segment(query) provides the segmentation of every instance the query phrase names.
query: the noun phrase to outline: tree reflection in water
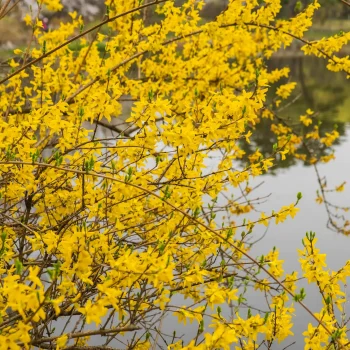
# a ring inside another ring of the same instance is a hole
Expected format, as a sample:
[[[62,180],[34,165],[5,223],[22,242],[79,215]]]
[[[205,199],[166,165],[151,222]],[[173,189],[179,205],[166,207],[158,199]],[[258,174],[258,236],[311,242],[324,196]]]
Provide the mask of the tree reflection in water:
[[[299,134],[308,131],[312,130],[312,126],[303,129],[293,126],[300,116],[305,114],[306,110],[309,108],[315,112],[314,116],[317,121],[312,124],[319,124],[320,135],[324,135],[327,132],[332,132],[336,123],[340,138],[334,142],[335,147],[341,143],[346,130],[346,123],[350,121],[350,84],[347,83],[346,76],[341,73],[336,73],[328,71],[326,67],[326,62],[307,57],[299,57],[295,58],[277,58],[270,61],[268,65],[269,70],[286,67],[290,67],[290,81],[297,81],[297,86],[292,95],[286,103],[277,107],[271,107],[273,103],[270,98],[267,102],[268,108],[272,108],[273,112],[280,118],[282,123],[292,126],[293,131]],[[240,160],[242,164],[246,164],[248,160],[247,156],[251,154],[258,148],[264,157],[271,154],[277,137],[271,130],[272,121],[269,119],[261,118],[260,122],[251,127],[256,130],[252,135],[250,144],[242,141],[240,147],[246,152],[246,156]],[[278,169],[286,169],[302,161],[287,156],[285,160],[276,162],[275,166],[269,171],[269,174],[277,174]],[[324,148],[318,141],[308,140],[308,146],[313,150],[316,157],[328,155],[329,151]],[[274,92],[276,87],[272,85],[269,96],[275,96]],[[305,147],[301,146],[299,153],[307,153]],[[310,162],[303,162],[305,166],[310,166]]]

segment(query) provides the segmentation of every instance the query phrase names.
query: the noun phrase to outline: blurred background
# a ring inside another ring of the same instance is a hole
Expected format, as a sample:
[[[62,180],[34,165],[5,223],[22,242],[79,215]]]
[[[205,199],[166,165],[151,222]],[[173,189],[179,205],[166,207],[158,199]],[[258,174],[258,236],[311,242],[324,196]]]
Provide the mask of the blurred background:
[[[350,7],[347,7],[338,0],[320,0],[321,8],[317,11],[312,29],[307,35],[307,39],[318,39],[328,35],[350,30]],[[24,24],[21,20],[25,14],[36,7],[36,0],[23,0],[17,4],[10,14],[0,21],[0,58],[6,57],[9,53],[8,51],[25,44],[28,37],[28,32],[25,28]],[[48,21],[48,27],[56,28],[61,21],[69,18],[68,13],[72,11],[76,11],[83,16],[87,23],[96,23],[104,16],[105,10],[105,5],[103,0],[61,0],[64,7],[62,11],[55,13],[48,11],[44,9],[43,14]],[[206,4],[202,10],[201,14],[204,21],[214,19],[227,6],[228,0],[205,0]],[[308,4],[310,0],[282,0],[283,7],[279,15],[280,18],[288,18],[298,13]],[[183,0],[174,0],[180,6]]]

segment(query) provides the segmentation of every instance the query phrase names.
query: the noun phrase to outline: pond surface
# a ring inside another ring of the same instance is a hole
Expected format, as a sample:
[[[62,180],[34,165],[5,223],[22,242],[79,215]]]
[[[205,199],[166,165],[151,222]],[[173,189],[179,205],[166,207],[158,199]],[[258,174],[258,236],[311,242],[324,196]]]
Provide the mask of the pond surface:
[[[284,223],[277,225],[271,223],[264,238],[255,245],[252,249],[253,256],[267,253],[274,245],[280,250],[280,258],[285,261],[284,270],[290,273],[294,271],[300,271],[297,249],[303,249],[301,241],[307,231],[315,232],[318,239],[317,246],[322,252],[327,254],[328,268],[336,270],[343,266],[350,257],[350,237],[335,233],[326,227],[328,216],[324,205],[316,203],[316,191],[318,187],[317,178],[313,167],[305,167],[300,164],[280,172],[275,176],[266,176],[264,186],[256,195],[272,193],[267,203],[261,205],[259,209],[269,212],[284,205],[294,202],[298,191],[302,192],[303,197],[298,206],[300,211],[293,220],[289,219]],[[336,160],[318,168],[322,176],[326,176],[330,185],[337,185],[345,181],[350,182],[350,159],[349,155],[350,147],[350,127],[346,127],[346,139],[336,149]],[[293,329],[298,345],[294,348],[301,348],[303,341],[300,337],[302,332],[307,329],[307,323],[311,321],[310,316],[301,308],[296,309],[297,316],[295,325]],[[348,206],[350,201],[350,189],[346,188],[344,192],[335,194],[334,202],[342,206]],[[308,294],[304,302],[313,311],[318,313],[320,305],[318,294]],[[265,231],[263,225],[259,228],[261,236]],[[345,307],[350,314],[350,303]],[[350,298],[350,288],[347,292]]]
[[[323,253],[327,254],[327,262],[330,269],[336,270],[342,267],[350,257],[350,237],[337,233],[327,228],[328,215],[324,204],[316,204],[316,192],[319,187],[317,177],[313,166],[306,166],[300,162],[291,162],[280,166],[274,171],[274,175],[267,175],[259,179],[265,182],[256,192],[254,196],[258,197],[271,194],[267,202],[260,205],[258,209],[270,213],[284,205],[295,202],[297,193],[301,192],[303,197],[298,206],[300,210],[296,217],[278,225],[271,223],[263,239],[253,246],[252,251],[253,256],[265,254],[275,246],[280,250],[280,259],[285,261],[284,270],[289,273],[296,271],[300,272],[297,249],[303,249],[301,241],[307,231],[314,231],[318,239],[317,246]],[[319,60],[298,59],[292,60],[280,60],[273,63],[280,67],[284,65],[291,67],[291,80],[298,82],[300,97],[288,110],[290,114],[302,115],[308,106],[318,113],[326,128],[336,123],[341,136],[334,148],[336,159],[326,164],[317,165],[321,177],[326,177],[329,188],[333,188],[347,181],[344,192],[332,194],[329,198],[333,204],[346,207],[350,205],[350,81],[340,74],[329,72],[325,69],[325,63]],[[300,349],[304,347],[304,342],[302,334],[307,328],[307,324],[313,321],[303,308],[297,306],[293,331],[295,335],[288,343],[296,342],[288,349]],[[302,282],[300,286],[305,286],[307,293],[305,304],[314,312],[319,312],[321,303],[317,292],[307,286],[307,282]],[[258,226],[255,230],[256,237],[262,236],[265,230],[265,226]],[[262,131],[258,140],[264,140],[269,131]],[[350,303],[346,303],[344,309],[350,316]],[[350,301],[350,287],[344,289]],[[261,300],[250,301],[260,307]],[[281,343],[276,349],[281,349],[288,344]],[[350,213],[346,213],[348,220]],[[272,148],[270,143],[267,147]]]

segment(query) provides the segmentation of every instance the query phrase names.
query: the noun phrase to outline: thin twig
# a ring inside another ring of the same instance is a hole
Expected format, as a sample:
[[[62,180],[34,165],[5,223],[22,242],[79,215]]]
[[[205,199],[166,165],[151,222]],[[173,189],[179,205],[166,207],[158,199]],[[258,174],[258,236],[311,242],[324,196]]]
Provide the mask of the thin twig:
[[[0,85],[13,77],[17,75],[24,70],[34,64],[49,56],[53,53],[66,46],[78,39],[95,30],[106,24],[114,21],[119,18],[140,10],[146,7],[156,5],[170,0],[157,0],[147,4],[145,4],[138,7],[124,12],[113,17],[107,19],[103,21],[89,29],[77,35],[58,46],[35,59],[29,62],[25,65],[5,78],[0,81]]]
[[[265,267],[241,248],[234,244],[228,241],[221,231],[226,230],[226,228],[221,229],[220,232],[216,231],[180,208],[166,200],[160,195],[146,188],[132,183],[117,179],[111,176],[105,175],[92,171],[88,172],[61,167],[49,164],[36,162],[8,161],[0,161],[0,164],[19,164],[29,166],[47,167],[62,171],[99,177],[99,178],[108,179],[137,189],[157,198],[195,223],[205,229],[224,242],[225,242],[232,248],[253,262],[258,267],[262,270],[286,292],[293,298],[295,297],[294,293],[281,282]],[[328,334],[332,336],[332,331],[300,300],[296,302],[316,321],[317,321]],[[336,339],[340,349],[346,349],[339,339]]]
[[[119,333],[123,332],[139,330],[143,328],[134,325],[130,325],[128,326],[122,327],[118,327],[111,329],[104,329],[89,331],[83,332],[71,333],[67,334],[68,339],[80,338],[83,337],[95,335],[107,335],[113,333]],[[39,339],[30,343],[32,345],[40,345],[41,343],[50,342],[55,340],[59,338],[61,336],[56,336],[52,337]]]

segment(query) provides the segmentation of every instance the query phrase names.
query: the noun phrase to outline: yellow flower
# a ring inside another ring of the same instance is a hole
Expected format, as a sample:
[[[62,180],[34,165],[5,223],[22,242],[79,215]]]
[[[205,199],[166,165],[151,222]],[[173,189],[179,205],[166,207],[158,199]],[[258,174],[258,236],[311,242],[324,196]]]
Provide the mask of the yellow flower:
[[[108,309],[104,307],[104,305],[102,301],[98,301],[93,303],[90,299],[86,302],[85,306],[78,309],[79,312],[86,316],[86,320],[87,324],[89,324],[93,322],[97,325],[98,325],[102,322],[101,319],[107,313]]]
[[[283,99],[285,99],[289,97],[291,93],[294,89],[296,86],[296,82],[292,82],[285,84],[277,88],[276,94],[282,98]]]
[[[270,285],[269,287],[270,282],[266,279],[264,279],[260,281],[255,283],[254,288],[256,290],[265,291],[269,291],[270,289]]]
[[[31,25],[32,23],[32,19],[30,15],[28,14],[26,14],[24,18],[24,21],[27,26]]]
[[[19,63],[17,62],[13,59],[9,61],[9,66],[13,68],[15,68],[19,66]]]
[[[308,125],[312,124],[312,119],[306,116],[300,116],[300,121],[306,126],[310,126]]]
[[[259,222],[260,223],[267,227],[269,223],[268,220],[268,218],[262,211]]]
[[[342,184],[336,187],[336,191],[339,192],[345,191],[344,190],[346,182],[343,182]]]
[[[59,11],[63,9],[63,5],[61,4],[60,0],[43,0],[43,4],[46,5],[47,9],[51,11]]]
[[[68,340],[68,336],[69,335],[65,334],[63,335],[58,338],[57,337],[56,344],[56,350],[58,350],[63,349],[66,345]]]

